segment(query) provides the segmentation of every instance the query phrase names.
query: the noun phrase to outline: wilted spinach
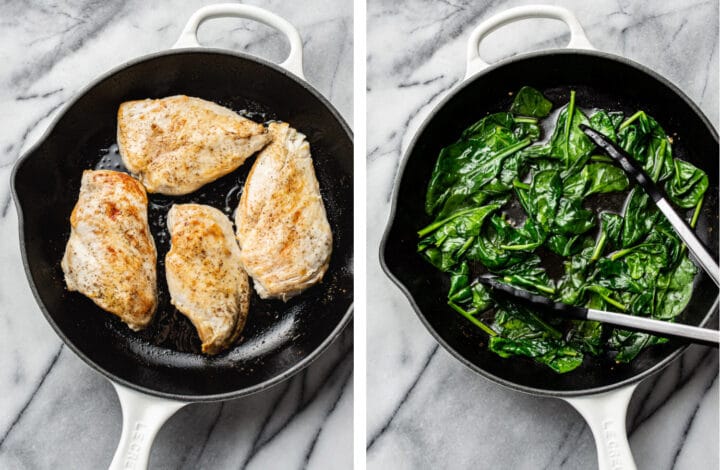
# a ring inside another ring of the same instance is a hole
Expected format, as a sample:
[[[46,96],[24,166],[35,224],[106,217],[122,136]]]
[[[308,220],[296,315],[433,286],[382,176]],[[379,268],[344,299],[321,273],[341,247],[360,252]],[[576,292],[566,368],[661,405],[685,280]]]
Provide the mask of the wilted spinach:
[[[466,129],[459,140],[441,150],[426,191],[425,209],[433,222],[419,230],[418,252],[435,266],[450,275],[448,305],[490,336],[488,347],[502,357],[526,356],[562,374],[581,366],[585,355],[597,356],[607,354],[619,362],[631,361],[646,347],[667,341],[655,336],[615,329],[590,321],[559,321],[503,299],[495,299],[483,285],[472,281],[483,270],[496,274],[502,281],[566,303],[672,321],[686,308],[692,293],[692,282],[697,271],[668,221],[656,209],[643,189],[632,187],[625,173],[607,157],[600,155],[578,126],[585,123],[610,137],[640,162],[655,182],[663,182],[672,202],[681,209],[694,209],[691,225],[695,224],[709,182],[705,172],[672,156],[672,141],[656,121],[641,110],[627,118],[620,112],[597,110],[589,117],[579,106],[572,91],[567,104],[558,112],[554,129],[546,144],[537,142],[541,137],[538,120],[549,115],[553,104],[536,89],[524,86],[515,96],[509,111],[488,115]],[[626,193],[623,214],[593,211],[586,200],[591,194]],[[549,252],[564,259],[564,272],[556,279],[550,277],[544,267]]]
[[[510,113],[520,116],[527,116],[539,118],[544,118],[549,114],[552,108],[552,103],[543,96],[542,93],[532,87],[524,86],[517,93],[510,109]]]

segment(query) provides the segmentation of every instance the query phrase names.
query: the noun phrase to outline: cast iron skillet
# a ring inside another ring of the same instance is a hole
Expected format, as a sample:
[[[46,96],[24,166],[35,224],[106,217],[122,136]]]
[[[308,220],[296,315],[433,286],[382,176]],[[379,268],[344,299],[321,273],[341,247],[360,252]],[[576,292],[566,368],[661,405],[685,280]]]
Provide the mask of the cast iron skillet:
[[[512,99],[508,94],[527,84],[539,89],[558,107],[568,102],[570,89],[577,91],[576,103],[584,107],[623,111],[629,115],[640,109],[647,111],[674,137],[673,155],[691,162],[707,172],[710,182],[697,232],[715,257],[718,251],[718,135],[706,117],[677,87],[648,69],[623,58],[590,50],[579,23],[566,9],[530,6],[510,10],[480,25],[470,38],[468,79],[451,92],[431,113],[411,142],[401,165],[396,183],[390,220],[380,249],[381,263],[385,271],[407,296],[421,320],[441,345],[471,369],[498,383],[524,392],[555,397],[574,397],[605,392],[633,384],[666,366],[685,348],[677,341],[647,349],[629,364],[615,364],[611,359],[587,360],[578,370],[565,374],[557,374],[529,359],[517,358],[503,359],[486,348],[486,335],[448,308],[446,298],[449,282],[448,276],[433,267],[417,254],[417,230],[431,221],[424,211],[425,193],[434,164],[441,148],[455,141],[464,129],[486,114],[508,110]],[[484,68],[477,54],[479,41],[491,31],[511,21],[532,17],[560,18],[570,26],[572,38],[569,50],[555,50],[523,55],[492,66],[475,75],[473,67]],[[703,272],[697,278],[692,300],[679,322],[705,326],[717,307],[717,288]],[[611,201],[596,200],[596,204],[602,205]]]
[[[302,79],[301,44],[299,34],[288,22],[264,10],[244,5],[216,5],[199,10],[191,19],[177,46],[196,45],[195,32],[204,19],[220,16],[237,16],[258,20],[283,31],[291,41],[291,55],[283,65],[291,71],[248,55],[208,49],[187,49],[150,55],[130,62],[101,77],[79,94],[65,109],[38,144],[21,157],[14,168],[12,183],[19,216],[21,253],[32,290],[46,318],[66,344],[87,363],[116,383],[150,395],[184,401],[207,401],[234,398],[256,392],[284,380],[305,367],[327,347],[349,322],[352,308],[353,146],[351,131],[329,102]],[[119,160],[114,152],[118,105],[127,100],[162,97],[181,93],[217,102],[258,120],[285,120],[307,136],[333,235],[332,261],[323,281],[288,302],[262,300],[253,293],[248,320],[240,342],[227,353],[212,357],[199,354],[199,341],[192,325],[170,305],[164,278],[163,258],[169,247],[165,216],[173,203],[190,201],[210,204],[231,215],[239,199],[242,185],[254,160],[250,159],[240,169],[190,195],[178,198],[150,195],[149,218],[158,249],[158,283],[161,303],[152,325],[145,332],[133,333],[117,318],[105,312],[86,297],[66,290],[60,263],[69,234],[69,216],[77,198],[83,169],[102,167],[116,170]]]

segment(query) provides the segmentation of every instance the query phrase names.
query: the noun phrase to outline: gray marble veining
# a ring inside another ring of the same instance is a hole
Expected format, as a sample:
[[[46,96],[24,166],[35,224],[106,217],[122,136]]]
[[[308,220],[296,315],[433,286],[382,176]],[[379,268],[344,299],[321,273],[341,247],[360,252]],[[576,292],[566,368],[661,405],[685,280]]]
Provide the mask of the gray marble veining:
[[[16,211],[10,200],[9,177],[14,160],[40,137],[54,112],[96,76],[132,58],[171,47],[193,11],[210,1],[165,2],[72,0],[55,2],[13,0],[0,3],[0,125],[0,249],[0,341],[3,345],[0,367],[0,469],[103,468],[109,464],[118,441],[122,422],[118,400],[109,383],[64,347],[43,318],[27,285],[18,248]],[[352,466],[352,326],[325,353],[301,374],[261,394],[224,403],[192,405],[178,412],[160,431],[150,458],[151,468],[325,469]],[[284,16],[298,28],[304,41],[305,74],[309,82],[327,97],[349,122],[352,117],[352,1],[313,0],[298,3],[275,1],[252,1]],[[206,22],[198,33],[203,44],[248,52],[275,61],[282,61],[289,50],[286,39],[269,28],[249,22],[225,19]]]
[[[512,6],[531,3],[526,1],[418,0],[389,1],[368,0],[368,182],[367,186],[368,242],[368,372],[367,448],[368,469],[470,468],[579,469],[596,468],[596,452],[591,433],[577,412],[560,400],[533,397],[504,389],[479,377],[439,347],[417,319],[405,297],[382,273],[376,255],[389,212],[391,193],[400,158],[418,126],[445,94],[464,77],[466,40],[473,27],[490,16]],[[681,87],[718,127],[718,3],[713,1],[649,1],[601,0],[592,2],[545,1],[572,9],[583,25],[591,43],[600,50],[628,57],[653,69]],[[631,446],[640,469],[718,469],[718,351],[694,346],[684,356],[661,373],[643,382],[634,395],[627,418]],[[550,20],[534,20],[505,27],[492,34],[481,47],[481,56],[491,62],[526,51],[564,46],[570,37],[562,23]]]

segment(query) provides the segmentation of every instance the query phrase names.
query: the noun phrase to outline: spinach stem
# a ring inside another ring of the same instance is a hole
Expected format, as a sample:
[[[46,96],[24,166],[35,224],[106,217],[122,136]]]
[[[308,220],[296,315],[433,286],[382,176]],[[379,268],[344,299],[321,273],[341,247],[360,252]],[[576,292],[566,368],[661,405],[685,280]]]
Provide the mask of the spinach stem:
[[[626,306],[617,301],[611,297],[606,295],[600,294],[603,299],[607,302],[616,307],[622,311],[626,311]]]
[[[500,248],[504,250],[517,251],[519,251],[530,250],[538,247],[540,245],[537,243],[531,243],[531,244],[509,245],[500,245]]]
[[[653,170],[651,178],[656,183],[658,179],[663,166],[664,156],[667,144],[667,140],[663,139],[660,144],[659,154],[661,155],[660,159],[659,164],[656,164],[656,166]]]
[[[520,181],[516,179],[514,179],[512,183],[514,187],[521,189],[528,190],[531,188],[530,184],[527,184]]]
[[[510,146],[506,148],[502,151],[494,156],[494,158],[501,159],[506,157],[526,147],[532,143],[531,138],[525,138]]]
[[[694,210],[693,215],[689,224],[690,228],[694,229],[698,221],[700,212],[702,208],[704,200],[704,195],[699,201]],[[684,254],[688,247],[683,243],[680,250],[680,254]]]
[[[628,308],[623,304],[609,296],[600,291],[600,290],[598,286],[589,286],[587,289],[595,293],[608,303],[614,306],[624,312]],[[598,287],[598,288],[594,288],[594,287]]]
[[[589,158],[593,161],[601,162],[605,162],[609,163],[613,162],[613,159],[607,156],[603,155],[594,155]]]
[[[555,293],[556,292],[554,288],[551,288],[543,285],[537,284],[533,286],[540,291],[551,295],[554,295]]]
[[[514,277],[506,276],[502,279],[508,284],[512,284],[513,278],[517,282],[524,285],[529,287],[533,287],[539,291],[543,292],[550,295],[554,295],[556,291],[554,288],[549,287],[539,284],[527,280],[521,276],[515,275]]]
[[[622,130],[640,117],[645,115],[644,111],[640,110],[641,111],[638,111],[622,123],[620,125],[618,129],[618,130]]]
[[[449,221],[461,216],[471,213],[478,208],[470,208],[464,210],[458,211],[443,219],[432,223],[426,227],[422,229],[417,232],[420,237],[424,236],[432,232]]]
[[[470,290],[469,286],[466,286],[453,295],[449,297],[449,301],[453,301],[461,299],[468,295]]]
[[[463,245],[457,253],[457,257],[459,258],[471,245],[475,239],[476,238],[475,236],[471,236]]]
[[[515,186],[515,192],[520,203],[526,213],[530,214],[531,212],[527,199],[527,195],[526,193],[530,190],[530,186],[515,179],[513,182],[513,186]]]
[[[519,116],[513,118],[515,123],[521,123],[536,124],[539,120],[536,118]]]
[[[605,231],[601,231],[601,235],[598,240],[593,251],[590,261],[597,261],[599,258],[604,248],[606,242],[607,236]]]
[[[631,252],[637,248],[637,246],[633,246],[620,250],[619,250],[609,256],[610,259],[614,261],[622,257]]]
[[[491,336],[497,336],[497,333],[484,323],[476,318],[471,314],[453,302],[448,300],[448,305],[467,319],[475,325]]]
[[[564,154],[566,167],[569,160],[569,147],[570,131],[574,115],[575,101],[575,91],[571,89],[570,96],[570,100],[568,104],[567,111],[564,133],[565,135],[565,143],[564,147],[565,155]]]
[[[690,223],[690,227],[694,229],[696,225],[699,218],[699,215],[703,205],[704,199],[704,195],[703,195],[696,206],[691,220]]]

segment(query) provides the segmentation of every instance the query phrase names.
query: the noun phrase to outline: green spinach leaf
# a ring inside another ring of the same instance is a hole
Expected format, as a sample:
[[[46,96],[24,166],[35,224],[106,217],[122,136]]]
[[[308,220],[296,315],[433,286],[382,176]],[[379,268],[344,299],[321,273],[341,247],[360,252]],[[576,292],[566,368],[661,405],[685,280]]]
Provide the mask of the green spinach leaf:
[[[673,163],[675,171],[673,177],[666,182],[665,189],[672,202],[682,208],[691,208],[696,206],[702,199],[709,185],[709,181],[706,173],[687,162],[675,159]]]
[[[510,112],[517,115],[534,117],[539,118],[544,118],[549,114],[552,108],[552,103],[543,96],[541,92],[529,86],[524,86],[518,91],[510,108]]]

